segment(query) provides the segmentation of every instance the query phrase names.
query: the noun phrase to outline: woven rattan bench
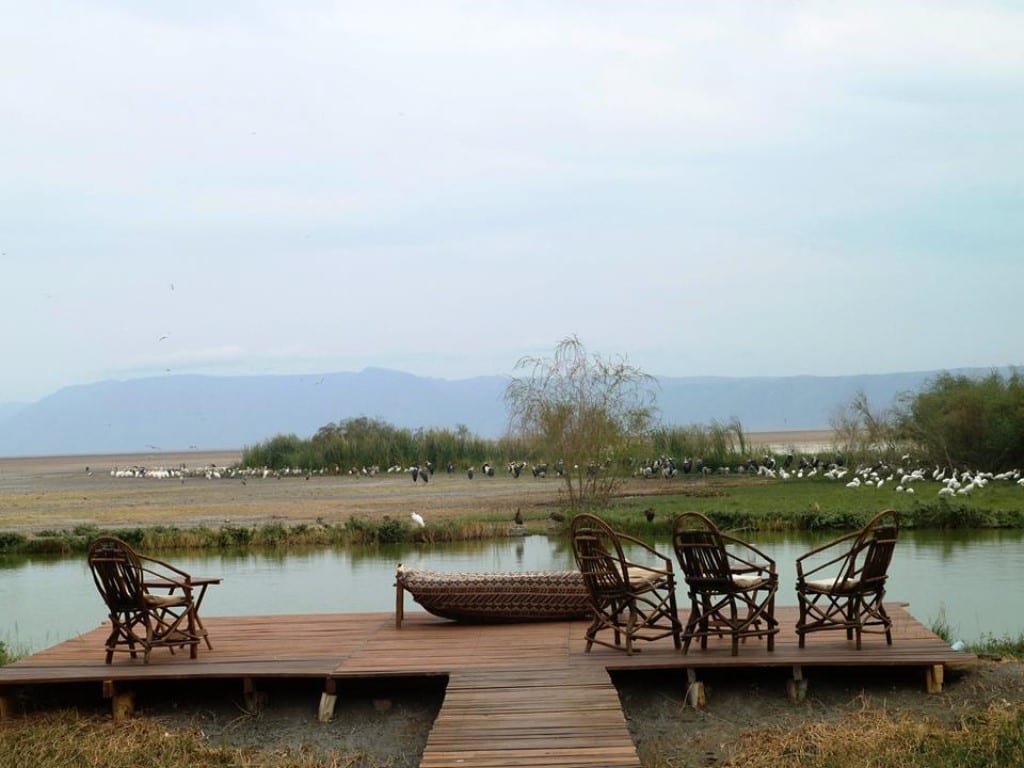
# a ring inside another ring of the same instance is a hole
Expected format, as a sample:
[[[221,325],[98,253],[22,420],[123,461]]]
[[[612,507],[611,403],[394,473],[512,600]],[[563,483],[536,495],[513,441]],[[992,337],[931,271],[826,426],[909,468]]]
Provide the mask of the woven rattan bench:
[[[396,627],[400,628],[404,615],[404,592],[408,591],[419,605],[436,616],[467,623],[502,623],[583,619],[589,615],[588,598],[581,574],[577,571],[557,571],[490,573],[446,573],[423,570],[406,570],[400,563],[396,576]]]

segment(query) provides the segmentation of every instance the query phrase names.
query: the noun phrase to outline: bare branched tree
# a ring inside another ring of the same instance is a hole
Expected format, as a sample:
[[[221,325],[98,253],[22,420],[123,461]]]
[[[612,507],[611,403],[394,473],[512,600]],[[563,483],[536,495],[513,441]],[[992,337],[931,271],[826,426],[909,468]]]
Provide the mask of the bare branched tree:
[[[550,461],[560,467],[571,507],[606,504],[627,473],[626,460],[647,435],[651,427],[654,412],[656,379],[620,358],[610,359],[590,354],[575,335],[560,341],[552,358],[526,357],[515,365],[527,375],[512,378],[506,389],[505,398],[510,418],[510,432],[528,439],[545,451]]]

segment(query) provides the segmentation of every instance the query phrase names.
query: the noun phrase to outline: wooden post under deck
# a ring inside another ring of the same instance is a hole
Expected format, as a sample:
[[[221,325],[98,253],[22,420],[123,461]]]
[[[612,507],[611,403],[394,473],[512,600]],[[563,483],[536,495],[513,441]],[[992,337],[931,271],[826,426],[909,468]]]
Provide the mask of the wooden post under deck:
[[[266,693],[256,690],[255,681],[252,677],[243,677],[243,694],[246,708],[250,714],[258,714],[263,708],[266,702],[267,697]]]
[[[400,569],[395,582],[396,590],[395,623],[396,629],[400,629],[404,616],[404,588],[400,580],[401,571]]]
[[[326,679],[324,691],[322,694],[318,712],[318,720],[321,722],[330,722],[333,718],[337,699],[336,686],[336,680],[330,677]]]
[[[795,703],[801,703],[806,699],[807,687],[807,680],[803,678],[801,665],[795,665],[792,667],[793,673],[793,677],[787,681],[786,687],[788,697]]]
[[[940,664],[926,667],[925,669],[926,689],[929,694],[936,694],[942,692],[944,680],[944,666]]]
[[[104,680],[102,683],[102,696],[111,700],[112,704],[112,713],[114,722],[123,722],[132,718],[135,711],[135,696],[133,691],[119,690],[113,680]]]

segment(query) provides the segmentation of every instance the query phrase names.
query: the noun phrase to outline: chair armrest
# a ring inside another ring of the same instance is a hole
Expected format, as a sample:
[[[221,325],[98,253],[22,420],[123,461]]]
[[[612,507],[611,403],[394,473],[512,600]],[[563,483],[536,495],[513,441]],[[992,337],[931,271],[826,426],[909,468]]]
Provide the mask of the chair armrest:
[[[192,586],[190,574],[179,568],[158,559],[138,554],[143,573],[143,582],[153,581],[160,582],[160,588],[175,589],[180,589],[191,592]]]
[[[662,561],[666,564],[664,570],[667,574],[673,574],[672,559],[655,549],[645,542],[638,538],[622,533],[617,533],[619,539],[642,549],[653,557]],[[644,564],[627,561],[625,565],[646,568],[649,570],[655,570]]]
[[[797,571],[798,584],[804,581],[807,577],[815,575],[846,560],[851,548],[851,542],[862,535],[862,531],[854,531],[819,546],[798,557],[795,562]],[[842,574],[836,574],[837,581],[842,578]],[[818,562],[814,562],[819,558],[824,558]]]
[[[736,573],[748,573],[753,572],[774,574],[776,570],[776,564],[774,560],[758,548],[750,543],[726,534],[720,534],[723,542],[726,546],[726,551],[730,564],[730,570]]]

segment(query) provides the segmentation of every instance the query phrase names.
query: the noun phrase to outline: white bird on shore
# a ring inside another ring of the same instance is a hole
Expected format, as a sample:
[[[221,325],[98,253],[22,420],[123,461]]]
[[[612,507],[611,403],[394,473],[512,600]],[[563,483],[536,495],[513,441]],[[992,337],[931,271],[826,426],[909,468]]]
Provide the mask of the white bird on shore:
[[[411,512],[411,518],[414,524],[419,527],[425,527],[425,522],[422,516],[415,512]]]

